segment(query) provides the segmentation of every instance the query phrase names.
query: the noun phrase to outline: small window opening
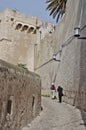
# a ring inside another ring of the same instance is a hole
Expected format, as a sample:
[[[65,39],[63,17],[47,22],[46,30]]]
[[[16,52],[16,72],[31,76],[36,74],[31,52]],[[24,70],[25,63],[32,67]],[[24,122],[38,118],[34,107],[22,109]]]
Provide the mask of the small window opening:
[[[11,114],[12,102],[12,100],[8,100],[7,109],[7,113]]]
[[[14,18],[11,18],[11,21],[14,21]]]
[[[38,26],[35,28],[38,30],[41,28]]]
[[[21,31],[24,31],[28,29],[28,26],[26,25],[24,25]]]
[[[34,118],[35,115],[35,97],[33,95],[32,104],[32,114]]]
[[[52,31],[49,31],[49,33],[52,33]]]
[[[34,30],[33,26],[32,28],[31,26],[28,31],[28,33],[35,31]]]
[[[21,28],[22,26],[22,24],[18,24],[16,27],[17,30]]]
[[[13,114],[13,96],[10,96],[9,100],[8,98],[7,107],[7,113],[11,115]]]
[[[35,98],[33,95],[32,107],[34,106],[34,102]]]

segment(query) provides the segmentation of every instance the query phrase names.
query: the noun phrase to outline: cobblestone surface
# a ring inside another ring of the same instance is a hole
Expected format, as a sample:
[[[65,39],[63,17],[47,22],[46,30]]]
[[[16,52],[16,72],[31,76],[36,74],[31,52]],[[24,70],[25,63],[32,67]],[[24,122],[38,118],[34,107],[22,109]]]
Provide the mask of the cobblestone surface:
[[[35,120],[30,123],[32,124],[28,124],[26,127],[22,128],[22,130],[86,130],[86,112],[83,113],[83,117],[82,114],[82,112],[78,109],[77,109],[74,107],[68,104],[62,103],[64,102],[60,103],[59,103],[57,99],[56,100],[52,100],[49,98],[47,98],[43,97],[42,100],[42,104],[43,110],[38,117],[34,119]]]

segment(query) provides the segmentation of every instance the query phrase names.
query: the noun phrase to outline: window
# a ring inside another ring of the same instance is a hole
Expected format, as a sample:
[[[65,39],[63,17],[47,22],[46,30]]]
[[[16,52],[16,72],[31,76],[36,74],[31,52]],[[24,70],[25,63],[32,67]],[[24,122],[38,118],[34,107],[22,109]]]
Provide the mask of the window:
[[[12,101],[10,100],[8,100],[7,109],[7,113],[11,114],[11,113]]]
[[[28,26],[26,25],[24,25],[21,31],[24,31],[28,29]]]
[[[17,24],[16,29],[19,30],[22,26],[22,24]]]
[[[11,21],[14,21],[14,18],[11,18]]]
[[[35,97],[33,95],[32,100],[32,116],[35,117]]]
[[[34,31],[34,27],[30,27],[28,31],[28,33],[33,32]]]
[[[13,112],[13,96],[10,96],[9,100],[8,98],[7,107],[7,114],[8,112],[11,116]]]

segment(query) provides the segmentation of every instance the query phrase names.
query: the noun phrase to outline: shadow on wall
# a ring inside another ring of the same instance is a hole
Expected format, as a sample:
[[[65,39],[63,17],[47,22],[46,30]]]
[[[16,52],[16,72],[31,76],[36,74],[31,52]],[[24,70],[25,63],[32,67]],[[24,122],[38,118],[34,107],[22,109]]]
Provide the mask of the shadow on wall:
[[[80,125],[84,125],[86,128],[86,112],[85,111],[81,111],[81,115],[83,120],[83,123],[80,123]]]

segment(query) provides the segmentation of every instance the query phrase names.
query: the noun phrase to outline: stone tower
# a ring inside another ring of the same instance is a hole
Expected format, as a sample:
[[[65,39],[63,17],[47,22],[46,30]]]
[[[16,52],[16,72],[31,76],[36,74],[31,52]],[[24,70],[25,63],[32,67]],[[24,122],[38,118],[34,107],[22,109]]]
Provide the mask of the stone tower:
[[[27,18],[22,14],[16,11],[17,10],[12,10],[6,9],[4,12],[0,13],[0,47],[0,59],[2,59],[10,63],[15,64],[20,64],[18,63],[26,64],[26,66],[29,70],[34,71],[34,66],[35,58],[34,60],[35,52],[35,46],[38,44],[40,44],[40,40],[44,38],[45,35],[52,32],[54,27],[53,26],[51,23],[47,23],[43,24],[43,22],[35,17],[31,16],[28,18]]]
[[[0,14],[0,46],[0,58],[10,63],[14,64],[23,63],[21,64],[26,64],[28,69],[31,70],[35,69],[34,68],[34,63],[33,65],[34,59],[34,44],[36,44],[37,36],[37,30],[42,26],[42,22],[41,20],[37,20],[37,18],[33,17],[26,18],[20,13],[14,10],[10,10],[8,9],[6,10]]]

